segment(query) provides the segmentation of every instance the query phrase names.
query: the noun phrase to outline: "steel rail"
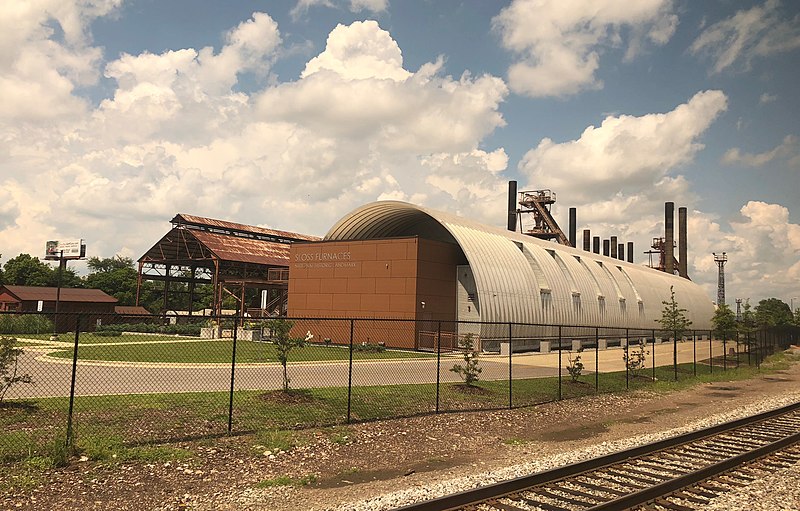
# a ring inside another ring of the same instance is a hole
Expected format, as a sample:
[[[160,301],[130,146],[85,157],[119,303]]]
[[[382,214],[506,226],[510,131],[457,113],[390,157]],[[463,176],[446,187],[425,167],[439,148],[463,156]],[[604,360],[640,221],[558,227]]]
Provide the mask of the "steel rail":
[[[800,401],[787,406],[673,437],[640,446],[634,448],[528,475],[400,507],[394,511],[448,511],[479,503],[491,499],[496,499],[514,493],[584,473],[597,470],[610,465],[716,435],[720,433],[756,423],[800,409]],[[792,442],[785,439],[757,448],[754,452],[765,452],[754,456],[753,460],[768,453],[767,448],[785,441],[790,444],[798,441],[798,433],[787,438],[795,438]],[[602,507],[619,501],[615,499],[591,508],[593,510],[623,509],[633,504],[621,507]],[[746,453],[702,469],[701,471],[750,455]],[[658,494],[648,498],[642,502],[661,496],[665,490]],[[629,495],[648,492],[649,487]],[[682,487],[693,484],[687,481]],[[670,483],[666,482],[655,486],[662,486]],[[737,462],[740,464],[748,460]]]

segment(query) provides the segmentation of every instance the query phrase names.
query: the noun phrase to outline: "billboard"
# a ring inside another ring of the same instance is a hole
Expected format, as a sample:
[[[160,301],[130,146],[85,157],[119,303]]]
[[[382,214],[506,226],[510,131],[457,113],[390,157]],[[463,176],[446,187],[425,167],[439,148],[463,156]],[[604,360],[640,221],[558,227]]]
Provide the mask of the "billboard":
[[[76,239],[74,240],[51,240],[46,242],[46,248],[45,259],[48,260],[71,259],[78,259],[85,258],[86,252],[86,247],[84,239]]]

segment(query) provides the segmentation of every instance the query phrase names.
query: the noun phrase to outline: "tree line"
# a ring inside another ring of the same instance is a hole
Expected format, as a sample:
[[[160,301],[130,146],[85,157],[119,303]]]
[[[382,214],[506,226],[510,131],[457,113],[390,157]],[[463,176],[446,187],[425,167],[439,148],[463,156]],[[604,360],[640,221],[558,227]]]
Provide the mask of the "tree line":
[[[61,288],[86,288],[99,289],[117,299],[119,305],[135,305],[138,274],[133,260],[129,257],[117,255],[109,258],[91,257],[87,259],[88,275],[79,276],[76,271],[68,266],[61,272]],[[23,253],[5,262],[0,269],[0,284],[45,287],[54,287],[58,285],[58,266],[52,266],[28,254]],[[140,304],[153,313],[163,312],[163,284],[144,280],[140,292]],[[189,307],[188,292],[180,293],[186,284],[172,283],[169,307],[173,309],[185,309]],[[212,293],[209,285],[199,285],[196,290],[194,307],[210,307]]]

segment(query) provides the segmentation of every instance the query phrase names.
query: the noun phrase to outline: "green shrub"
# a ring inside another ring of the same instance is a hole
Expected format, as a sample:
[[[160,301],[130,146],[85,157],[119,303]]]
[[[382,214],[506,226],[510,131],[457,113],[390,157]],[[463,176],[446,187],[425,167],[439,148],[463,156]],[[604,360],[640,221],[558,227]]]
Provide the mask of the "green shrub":
[[[52,332],[54,327],[53,322],[44,315],[28,314],[16,315],[18,314],[2,314],[0,317],[0,333],[6,334],[45,333]]]
[[[385,352],[386,348],[384,344],[378,344],[368,343],[364,342],[364,343],[354,345],[353,347],[354,351],[370,353],[380,353]]]
[[[104,332],[118,332],[151,333],[173,335],[199,336],[202,323],[198,322],[184,324],[166,324],[132,323],[134,324],[123,323],[102,325],[97,328],[97,333]]]

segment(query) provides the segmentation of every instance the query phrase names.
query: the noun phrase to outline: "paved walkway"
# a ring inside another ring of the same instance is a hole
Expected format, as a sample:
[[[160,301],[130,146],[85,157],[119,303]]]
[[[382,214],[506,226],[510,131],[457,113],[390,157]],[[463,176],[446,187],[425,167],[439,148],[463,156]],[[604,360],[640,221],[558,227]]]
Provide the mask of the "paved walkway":
[[[76,370],[76,396],[96,395],[228,391],[231,383],[231,364],[167,364],[80,360]],[[71,382],[71,360],[46,356],[51,350],[69,348],[63,343],[19,339],[26,342],[34,342],[40,346],[26,347],[19,364],[19,374],[30,373],[35,381],[35,385],[18,385],[9,390],[7,399],[68,396]],[[414,359],[364,360],[353,362],[353,386],[435,383],[437,379],[437,360],[430,358]],[[342,387],[348,386],[348,361],[290,362],[289,373],[293,388]],[[236,390],[268,390],[282,388],[282,367],[276,363],[260,364],[237,364],[234,384]],[[529,353],[512,355],[512,375],[514,379],[558,376],[559,354],[555,352],[549,354]],[[596,352],[589,348],[581,354],[585,374],[593,374],[597,365],[600,372],[624,371],[623,348],[616,347]],[[677,345],[679,364],[709,358],[709,349],[713,349],[714,356],[722,356],[722,342],[697,341],[696,347],[690,340]],[[480,358],[481,380],[508,379],[508,356],[482,354]],[[442,359],[437,380],[444,382],[458,382],[460,377],[449,370],[460,358],[450,357]],[[673,360],[673,343],[655,345],[655,362],[657,366],[671,365]],[[568,352],[561,352],[561,373],[567,377]],[[652,345],[648,345],[647,368],[652,367]],[[735,343],[729,343],[728,348],[735,347]]]

